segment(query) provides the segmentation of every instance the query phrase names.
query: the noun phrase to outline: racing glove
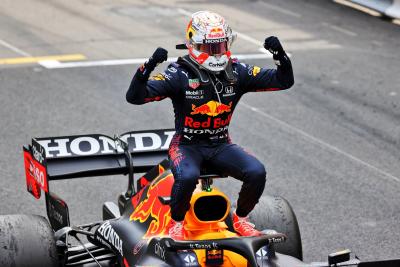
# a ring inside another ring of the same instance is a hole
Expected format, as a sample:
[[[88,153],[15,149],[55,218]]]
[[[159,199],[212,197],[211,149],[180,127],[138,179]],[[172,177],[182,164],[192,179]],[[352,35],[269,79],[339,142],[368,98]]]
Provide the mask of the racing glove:
[[[153,54],[148,60],[148,61],[141,65],[136,74],[136,77],[143,81],[147,81],[151,72],[156,68],[156,66],[162,63],[167,60],[168,56],[168,52],[165,48],[158,47]]]
[[[289,59],[288,58],[278,38],[274,36],[269,36],[271,37],[266,38],[264,44],[264,48],[270,52],[273,56],[274,61],[275,59],[275,64],[279,66],[281,65],[281,61],[286,61]]]
[[[278,38],[274,36],[266,38],[264,44],[264,48],[270,52],[273,56],[274,61],[277,66],[277,73],[276,71],[277,78],[284,86],[286,88],[290,88],[294,83],[294,79],[292,67],[291,62],[289,58],[286,54]]]

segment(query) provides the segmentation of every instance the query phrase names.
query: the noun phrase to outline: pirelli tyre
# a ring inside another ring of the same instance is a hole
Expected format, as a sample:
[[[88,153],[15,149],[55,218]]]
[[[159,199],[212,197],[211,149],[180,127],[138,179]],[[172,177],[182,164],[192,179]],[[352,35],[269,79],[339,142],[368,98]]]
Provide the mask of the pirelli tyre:
[[[47,220],[43,217],[35,215],[2,215],[0,218],[0,266],[3,267],[54,267],[58,266],[58,258],[54,238],[54,234]]]
[[[301,261],[303,258],[302,251],[301,236],[296,216],[287,200],[278,196],[262,196],[260,199],[254,210],[249,215],[251,222],[255,223],[257,229],[264,230],[275,230],[278,232],[286,234],[288,238],[287,242],[276,244],[274,245],[277,252],[295,257]]]

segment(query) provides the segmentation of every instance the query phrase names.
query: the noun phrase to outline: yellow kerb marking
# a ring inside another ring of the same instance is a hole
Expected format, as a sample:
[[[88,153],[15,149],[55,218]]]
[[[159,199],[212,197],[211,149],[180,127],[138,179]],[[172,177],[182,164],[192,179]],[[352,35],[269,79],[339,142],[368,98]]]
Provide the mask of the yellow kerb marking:
[[[0,65],[21,64],[37,63],[41,61],[48,61],[52,60],[57,61],[70,61],[85,60],[86,58],[84,55],[80,54],[69,54],[65,55],[55,55],[51,56],[31,57],[7,58],[1,59],[0,60]]]

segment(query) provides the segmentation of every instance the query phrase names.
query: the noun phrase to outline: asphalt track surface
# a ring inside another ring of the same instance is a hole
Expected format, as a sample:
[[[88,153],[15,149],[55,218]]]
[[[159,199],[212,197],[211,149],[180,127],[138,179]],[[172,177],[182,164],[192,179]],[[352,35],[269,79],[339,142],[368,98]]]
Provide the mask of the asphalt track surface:
[[[0,1],[0,58],[80,54],[90,61],[143,58],[149,57],[158,45],[170,50],[170,57],[182,55],[185,51],[175,51],[174,44],[181,42],[188,19],[186,13],[206,9],[221,12],[240,35],[232,50],[234,54],[261,54],[259,43],[272,34],[278,36],[286,49],[292,56],[296,83],[288,92],[256,93],[246,95],[237,109],[230,128],[232,139],[254,153],[268,168],[268,183],[264,193],[281,195],[288,199],[296,212],[302,235],[305,261],[325,261],[327,254],[341,248],[349,248],[361,258],[369,260],[400,257],[400,26],[329,1],[313,0],[230,1],[226,0],[214,1],[74,1]],[[31,64],[0,64],[0,173],[1,189],[0,214],[25,213],[45,214],[44,200],[36,201],[26,191],[23,166],[22,145],[30,142],[31,137],[100,133],[111,135],[128,131],[158,128],[171,128],[173,124],[172,106],[169,100],[140,106],[131,105],[125,102],[125,93],[138,64],[50,69],[35,63]],[[70,208],[72,223],[77,224],[101,219],[101,206],[104,201],[114,200],[126,188],[126,177],[109,177],[62,181],[50,184],[51,189],[66,200]],[[231,178],[217,183],[234,201],[241,184]],[[260,66],[274,67],[271,59],[247,59],[246,62]]]

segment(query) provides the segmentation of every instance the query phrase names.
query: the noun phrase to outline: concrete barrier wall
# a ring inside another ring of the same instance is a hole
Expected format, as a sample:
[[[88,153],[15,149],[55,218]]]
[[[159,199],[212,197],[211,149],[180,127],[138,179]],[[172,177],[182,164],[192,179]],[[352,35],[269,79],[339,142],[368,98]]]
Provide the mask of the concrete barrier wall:
[[[400,0],[349,0],[352,2],[359,4],[377,11],[387,16],[394,18],[400,19]]]
[[[400,19],[400,0],[394,0],[393,5],[386,10],[385,13],[387,16],[395,18]]]
[[[377,11],[381,13],[384,13],[388,7],[389,8],[392,4],[393,0],[352,0],[350,1],[367,7]]]

